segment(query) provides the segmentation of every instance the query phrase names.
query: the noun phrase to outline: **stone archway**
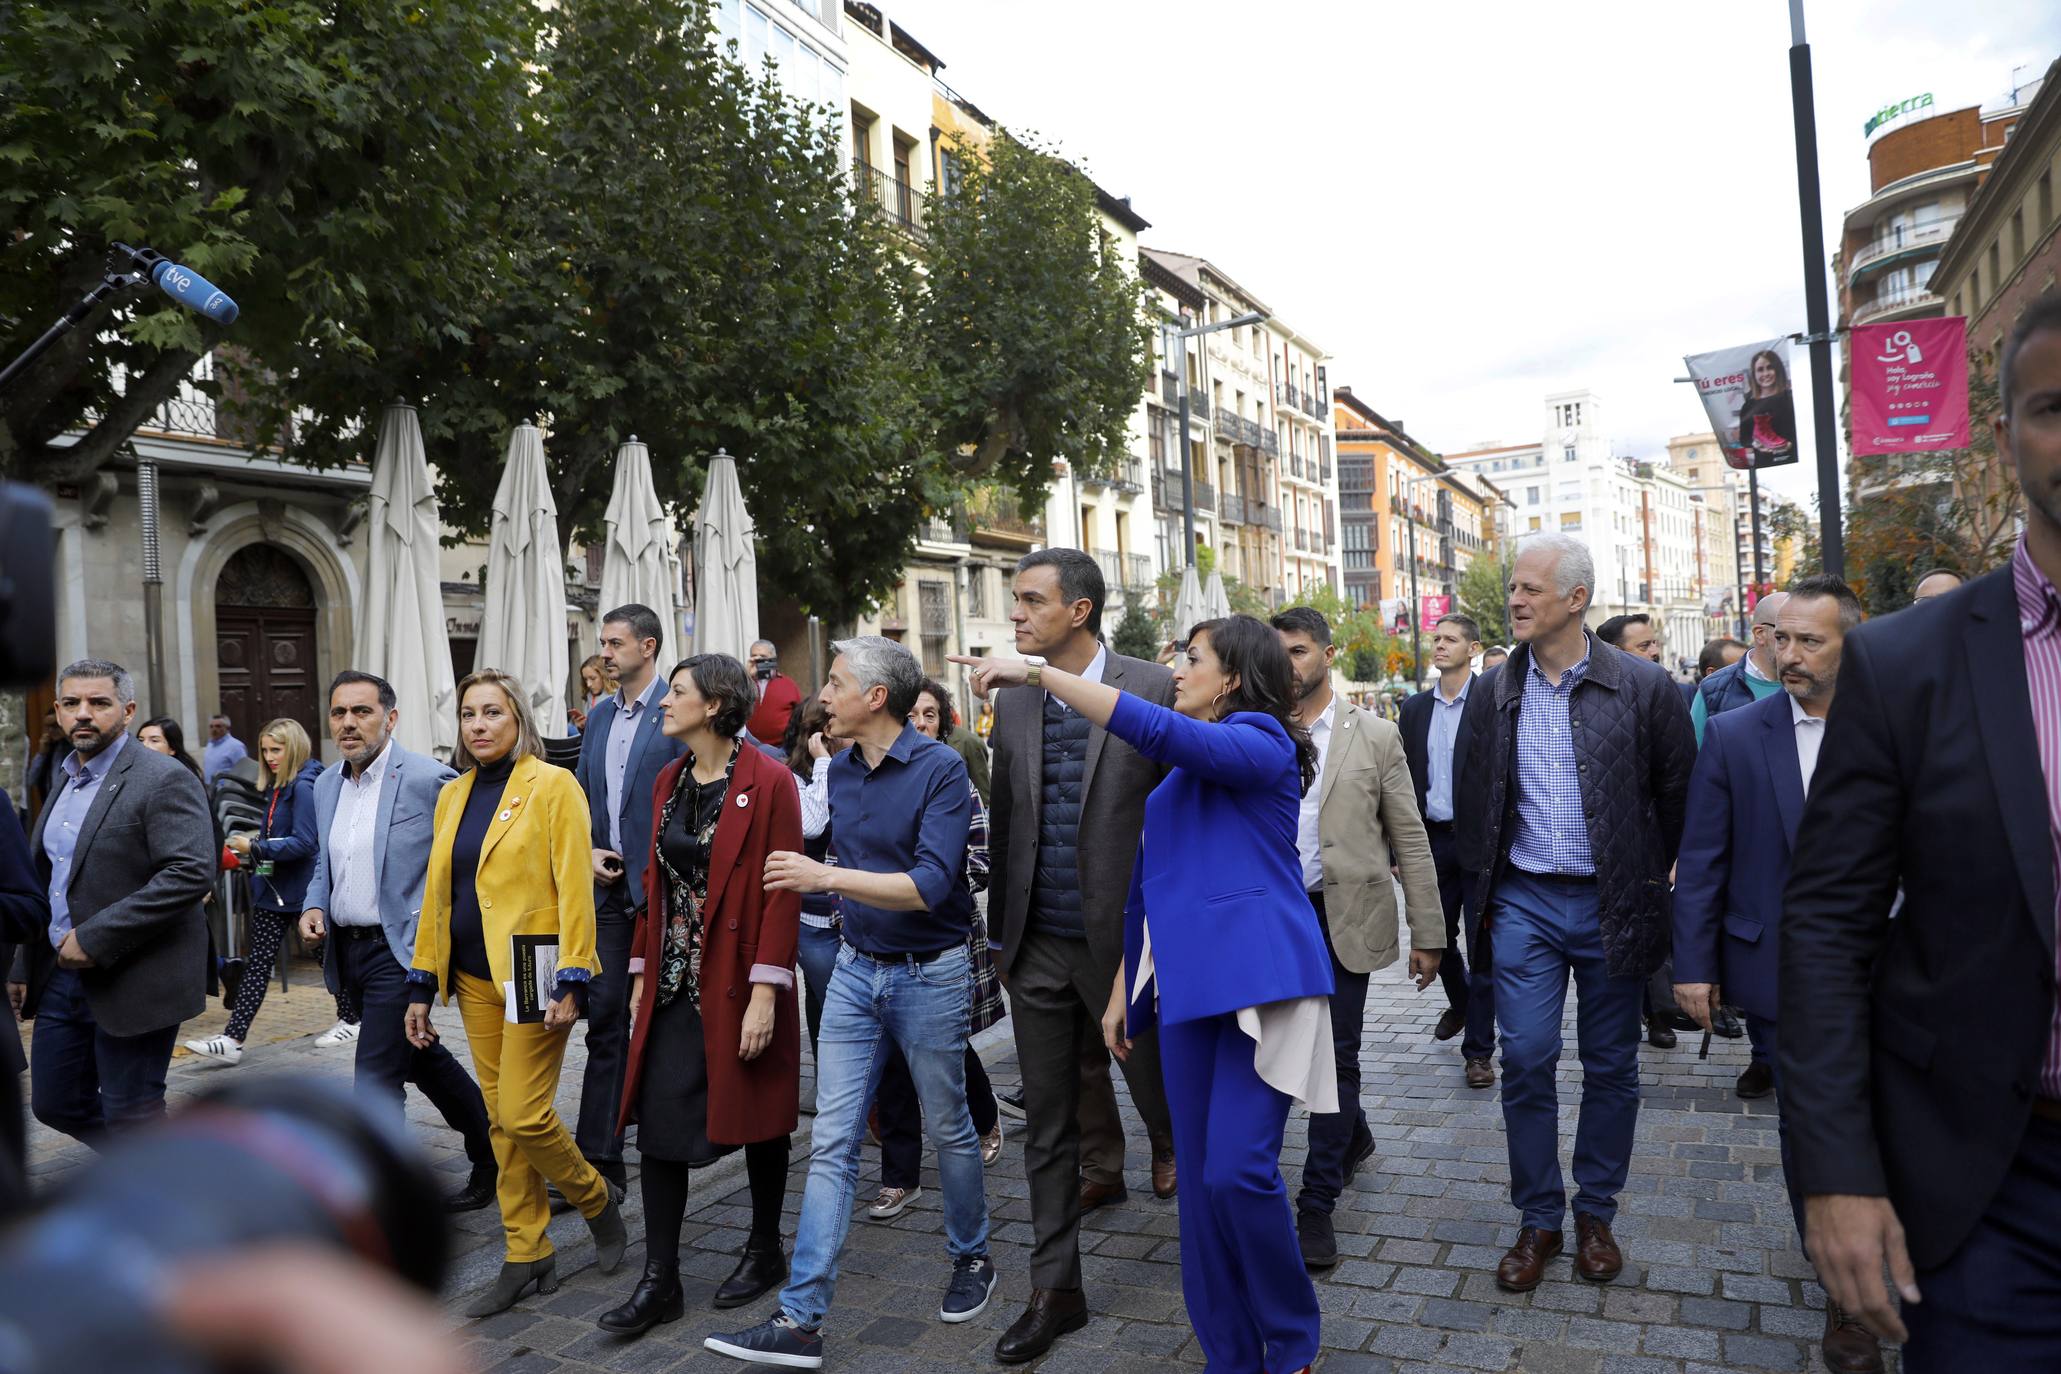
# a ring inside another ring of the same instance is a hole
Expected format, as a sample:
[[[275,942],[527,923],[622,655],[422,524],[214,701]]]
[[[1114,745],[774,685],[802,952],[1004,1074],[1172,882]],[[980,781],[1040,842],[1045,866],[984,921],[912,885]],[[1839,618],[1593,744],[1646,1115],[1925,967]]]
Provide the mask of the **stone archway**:
[[[229,716],[233,732],[255,754],[262,725],[275,718],[295,719],[309,733],[311,741],[319,737],[315,635],[316,610],[313,586],[298,562],[278,546],[262,542],[245,545],[226,560],[215,586],[217,709]]]
[[[306,670],[317,694],[335,672],[349,665],[354,651],[353,618],[360,594],[357,570],[335,533],[317,517],[305,511],[268,502],[245,502],[216,511],[186,546],[173,579],[167,628],[175,627],[181,720],[204,736],[206,718],[222,701],[225,684],[220,664],[222,622],[218,594],[225,570],[243,549],[264,546],[267,560],[284,557],[305,583],[311,605],[301,609],[312,615],[312,662]],[[251,586],[248,573],[239,572],[231,587],[231,599],[249,599],[254,593],[236,590],[236,582]],[[310,735],[319,756],[323,756],[326,729]],[[254,748],[254,738],[240,735]]]

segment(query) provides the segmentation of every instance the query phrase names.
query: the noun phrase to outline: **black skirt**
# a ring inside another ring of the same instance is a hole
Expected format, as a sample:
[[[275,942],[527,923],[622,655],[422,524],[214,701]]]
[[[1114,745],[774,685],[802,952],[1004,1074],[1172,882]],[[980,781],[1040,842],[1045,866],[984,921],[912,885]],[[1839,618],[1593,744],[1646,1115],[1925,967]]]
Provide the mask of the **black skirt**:
[[[637,1104],[638,1146],[641,1155],[694,1167],[711,1164],[738,1147],[711,1143],[708,1137],[708,1074],[702,1022],[697,1002],[683,996],[655,1010],[647,1038]]]

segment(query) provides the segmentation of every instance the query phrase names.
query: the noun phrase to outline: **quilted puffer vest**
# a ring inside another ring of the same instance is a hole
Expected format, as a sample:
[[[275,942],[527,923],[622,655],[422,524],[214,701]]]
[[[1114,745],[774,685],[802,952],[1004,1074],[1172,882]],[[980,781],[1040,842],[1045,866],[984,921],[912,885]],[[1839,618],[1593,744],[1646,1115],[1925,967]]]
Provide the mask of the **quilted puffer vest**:
[[[1043,932],[1074,939],[1086,939],[1079,878],[1079,827],[1082,810],[1085,758],[1091,727],[1088,720],[1048,695],[1044,706],[1038,856],[1029,906],[1030,920]]]

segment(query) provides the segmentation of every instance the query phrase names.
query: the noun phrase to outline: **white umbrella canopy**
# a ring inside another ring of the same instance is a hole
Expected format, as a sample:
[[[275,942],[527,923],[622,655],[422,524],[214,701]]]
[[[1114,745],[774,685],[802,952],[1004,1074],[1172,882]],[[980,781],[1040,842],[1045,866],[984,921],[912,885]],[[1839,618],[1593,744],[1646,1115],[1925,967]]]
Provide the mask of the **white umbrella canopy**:
[[[648,448],[634,436],[618,450],[612,492],[605,516],[606,540],[600,586],[601,612],[628,604],[642,604],[656,612],[671,636],[678,627],[674,590],[676,583],[670,553],[670,522],[654,488]]]
[[[358,620],[357,663],[394,685],[400,713],[394,735],[403,748],[448,758],[456,743],[455,685],[439,570],[440,518],[415,408],[395,403],[383,413],[369,500],[369,560]]]
[[[1225,618],[1232,614],[1221,573],[1217,571],[1212,571],[1204,588],[1203,601],[1207,618]]]
[[[1170,638],[1176,642],[1182,641],[1194,625],[1211,617],[1205,601],[1201,583],[1194,566],[1191,564],[1183,570],[1173,609],[1173,623],[1170,627]]]
[[[703,498],[694,525],[696,607],[694,653],[724,653],[746,662],[750,644],[759,637],[755,529],[743,500],[734,459],[720,449],[710,462]]]
[[[493,505],[485,602],[476,655],[477,667],[504,670],[521,681],[540,732],[550,738],[566,731],[565,694],[569,667],[564,563],[559,540],[555,502],[548,479],[541,431],[528,424],[515,428]]]

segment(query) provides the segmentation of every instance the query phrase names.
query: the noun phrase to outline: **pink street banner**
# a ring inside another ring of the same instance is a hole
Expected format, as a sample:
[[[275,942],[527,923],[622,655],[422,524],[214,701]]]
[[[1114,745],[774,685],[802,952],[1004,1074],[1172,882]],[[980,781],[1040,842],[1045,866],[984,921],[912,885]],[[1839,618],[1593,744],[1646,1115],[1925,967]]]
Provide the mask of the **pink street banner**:
[[[1853,327],[1849,335],[1849,366],[1853,452],[1857,457],[1966,448],[1971,440],[1964,317],[1949,317]]]
[[[1791,464],[1798,461],[1795,411],[1789,373],[1789,339],[1777,338],[1686,357],[1684,361],[1729,466],[1742,470]]]
[[[1453,598],[1449,595],[1424,595],[1420,597],[1421,607],[1421,617],[1420,624],[1426,627],[1435,626],[1439,618],[1451,612]]]

